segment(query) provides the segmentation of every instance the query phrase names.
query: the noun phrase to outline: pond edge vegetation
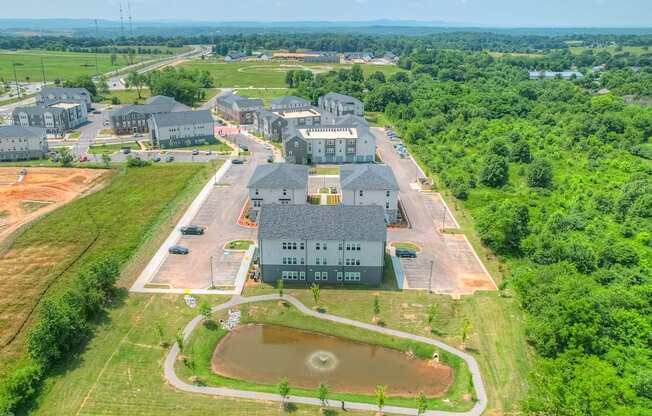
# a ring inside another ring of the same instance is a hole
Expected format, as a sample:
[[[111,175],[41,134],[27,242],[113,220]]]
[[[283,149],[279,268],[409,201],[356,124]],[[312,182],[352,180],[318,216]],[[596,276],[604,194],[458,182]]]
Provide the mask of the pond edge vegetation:
[[[386,336],[399,338],[406,341],[425,344],[439,349],[445,362],[453,368],[456,372],[460,370],[460,361],[456,366],[452,358],[456,358],[464,362],[471,377],[472,389],[473,407],[466,411],[452,411],[436,410],[437,414],[448,413],[458,415],[480,415],[487,406],[487,396],[478,365],[474,357],[441,341],[421,336],[324,313],[314,311],[295,298],[288,295],[282,296],[272,294],[248,297],[235,297],[224,303],[215,306],[210,309],[210,315],[241,305],[270,301],[284,301],[295,307],[301,314],[311,317],[382,334]],[[207,314],[202,313],[194,318],[187,324],[166,356],[164,364],[164,377],[175,388],[187,392],[270,401],[297,403],[323,406],[324,403],[315,397],[307,397],[304,393],[313,394],[306,389],[292,389],[302,395],[284,397],[280,395],[261,391],[243,390],[225,387],[204,386],[200,381],[190,385],[175,372],[175,365],[180,360],[179,356],[189,343],[192,333],[206,318]],[[409,399],[401,398],[387,398],[386,402],[390,404],[397,403],[401,406],[387,406],[383,408],[389,412],[397,411],[401,413],[417,410],[409,405]],[[352,404],[359,410],[376,410],[378,405],[370,404],[374,401],[364,403],[357,401],[347,403],[350,408]],[[369,398],[370,396],[346,394],[337,394],[338,397]],[[342,400],[332,401],[330,406],[339,406]],[[197,365],[194,356],[189,366]],[[232,380],[240,384],[241,380]]]

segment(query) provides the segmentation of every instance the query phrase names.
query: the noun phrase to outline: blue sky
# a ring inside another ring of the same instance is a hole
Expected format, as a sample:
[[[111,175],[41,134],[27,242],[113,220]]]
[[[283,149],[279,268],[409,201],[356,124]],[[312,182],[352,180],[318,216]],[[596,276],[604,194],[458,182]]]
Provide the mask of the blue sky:
[[[131,6],[135,20],[155,20],[163,19],[217,21],[270,21],[325,20],[329,21],[390,19],[438,21],[519,27],[528,26],[652,26],[652,0],[131,0]],[[119,0],[10,0],[2,6],[3,17],[26,18],[52,17],[59,18],[101,18],[115,20],[119,18]],[[127,0],[122,0],[123,6],[127,9]]]

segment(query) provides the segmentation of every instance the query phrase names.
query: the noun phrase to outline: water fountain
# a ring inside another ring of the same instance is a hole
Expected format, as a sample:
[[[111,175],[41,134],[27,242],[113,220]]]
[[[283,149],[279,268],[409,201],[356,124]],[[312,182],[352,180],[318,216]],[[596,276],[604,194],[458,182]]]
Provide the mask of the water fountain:
[[[315,351],[309,355],[306,361],[309,368],[314,370],[321,371],[332,371],[337,367],[338,361],[337,357],[331,352],[327,351]]]

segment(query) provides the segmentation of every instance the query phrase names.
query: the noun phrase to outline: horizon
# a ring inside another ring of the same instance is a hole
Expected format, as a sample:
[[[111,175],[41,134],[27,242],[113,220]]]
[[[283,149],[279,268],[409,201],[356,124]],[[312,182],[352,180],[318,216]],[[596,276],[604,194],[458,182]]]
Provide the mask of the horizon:
[[[25,0],[20,3],[6,4],[3,9],[3,20],[23,19],[36,20],[48,19],[93,20],[120,22],[120,6],[125,19],[131,14],[134,23],[160,23],[221,24],[248,23],[270,24],[277,23],[318,23],[345,24],[384,21],[415,24],[461,27],[532,28],[652,28],[652,9],[646,0],[577,0],[572,2],[553,0],[544,3],[531,0],[412,0],[399,4],[390,0],[333,0],[327,4],[317,3],[307,7],[297,0],[279,0],[272,2],[264,0],[253,0],[225,1],[219,6],[207,0],[189,0],[181,4],[168,4],[162,0],[111,0],[107,2],[98,0],[71,0],[52,8],[45,0]],[[348,18],[359,15],[360,19]]]

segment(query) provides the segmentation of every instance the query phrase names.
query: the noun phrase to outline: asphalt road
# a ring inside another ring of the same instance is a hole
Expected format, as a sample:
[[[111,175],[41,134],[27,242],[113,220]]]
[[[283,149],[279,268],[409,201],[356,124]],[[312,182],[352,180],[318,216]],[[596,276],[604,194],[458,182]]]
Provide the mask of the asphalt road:
[[[252,152],[251,156],[238,158],[246,161],[243,165],[234,164],[229,169],[219,185],[214,188],[203,205],[190,223],[206,227],[205,234],[200,236],[182,236],[178,244],[190,249],[189,255],[168,255],[150,283],[166,284],[175,288],[190,289],[204,289],[211,286],[211,264],[215,286],[233,286],[243,253],[222,250],[226,243],[233,240],[256,240],[256,229],[243,227],[236,223],[248,197],[246,185],[258,164],[265,163],[270,152],[262,145],[243,135],[239,135],[235,138],[240,143],[246,144]]]
[[[414,186],[417,178],[422,176],[416,164],[409,158],[400,158],[389,139],[382,129],[371,129],[376,136],[378,149],[384,162],[392,168],[400,187],[399,197],[410,224],[410,228],[389,229],[388,234],[388,242],[413,242],[422,248],[416,259],[400,259],[407,282],[407,287],[413,289],[431,289],[437,293],[454,295],[471,294],[477,290],[494,290],[495,286],[463,235],[442,234],[440,230],[443,221],[445,228],[456,228],[456,224],[445,208],[438,194],[421,192]],[[432,279],[429,277],[432,264]]]

